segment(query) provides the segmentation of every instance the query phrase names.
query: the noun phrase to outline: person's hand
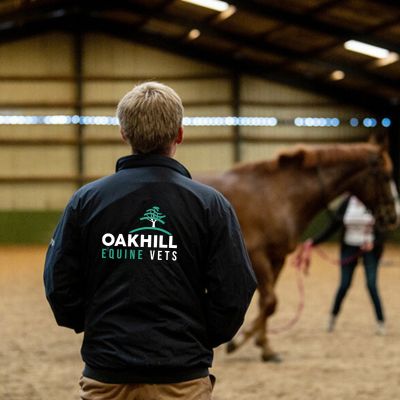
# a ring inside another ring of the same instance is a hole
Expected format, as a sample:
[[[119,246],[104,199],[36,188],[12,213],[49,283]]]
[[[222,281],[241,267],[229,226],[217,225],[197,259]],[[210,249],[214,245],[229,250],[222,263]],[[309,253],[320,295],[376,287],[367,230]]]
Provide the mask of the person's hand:
[[[312,248],[314,244],[312,239],[310,238],[304,242],[304,250],[303,254],[304,258],[304,274],[308,275],[311,262]]]
[[[312,239],[308,239],[298,247],[298,249],[297,253],[295,257],[295,263],[296,267],[302,270],[305,275],[307,275],[309,271],[309,268],[311,260],[311,252],[313,244],[313,240]]]
[[[374,246],[372,242],[368,242],[364,243],[361,247],[361,250],[365,252],[368,252],[372,250]]]

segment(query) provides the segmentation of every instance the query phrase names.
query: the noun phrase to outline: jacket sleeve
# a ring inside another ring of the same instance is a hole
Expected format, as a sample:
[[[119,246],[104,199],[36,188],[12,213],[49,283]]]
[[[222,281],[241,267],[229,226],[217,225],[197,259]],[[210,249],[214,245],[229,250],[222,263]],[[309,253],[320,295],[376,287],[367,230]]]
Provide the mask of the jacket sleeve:
[[[82,286],[82,267],[80,258],[79,241],[80,236],[77,219],[77,210],[72,199],[66,208],[51,240],[46,256],[44,274],[44,280],[46,296],[51,307],[58,325],[73,329],[78,333],[84,331],[84,300]]]
[[[350,198],[349,196],[342,202],[336,210],[331,218],[330,224],[320,233],[313,239],[313,245],[317,245],[327,240],[328,239],[341,228],[344,226],[343,221],[344,215],[346,211]]]
[[[244,321],[244,317],[256,288],[257,284],[243,240],[240,228],[235,214],[229,203],[221,198],[211,218],[206,281],[206,308],[209,336],[211,345],[215,347],[232,339]]]

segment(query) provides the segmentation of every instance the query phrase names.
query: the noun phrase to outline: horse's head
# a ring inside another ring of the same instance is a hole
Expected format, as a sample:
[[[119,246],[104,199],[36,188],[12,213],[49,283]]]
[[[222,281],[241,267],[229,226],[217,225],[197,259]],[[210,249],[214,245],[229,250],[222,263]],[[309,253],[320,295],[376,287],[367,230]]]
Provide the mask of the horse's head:
[[[357,178],[352,185],[351,192],[357,196],[374,214],[377,226],[381,229],[393,229],[399,224],[398,205],[398,197],[392,177],[392,164],[388,153],[381,149],[377,152],[370,153],[366,167],[363,171],[359,173]]]

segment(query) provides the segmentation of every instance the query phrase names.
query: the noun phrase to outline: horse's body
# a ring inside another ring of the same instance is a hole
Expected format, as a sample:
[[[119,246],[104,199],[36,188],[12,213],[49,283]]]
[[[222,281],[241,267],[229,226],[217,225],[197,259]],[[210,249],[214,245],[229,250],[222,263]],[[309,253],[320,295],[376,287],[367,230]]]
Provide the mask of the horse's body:
[[[214,187],[225,195],[235,208],[258,282],[259,295],[259,315],[248,327],[244,327],[236,338],[228,346],[228,351],[233,351],[253,335],[256,335],[256,342],[262,349],[262,360],[276,360],[277,356],[271,349],[268,343],[266,323],[269,316],[274,313],[277,302],[274,288],[287,255],[295,249],[303,232],[315,215],[326,207],[328,203],[343,192],[350,192],[358,196],[377,216],[378,206],[385,200],[391,221],[395,218],[394,203],[392,208],[390,190],[386,177],[391,173],[391,163],[388,155],[373,144],[351,144],[347,145],[331,145],[315,147],[298,147],[286,153],[281,153],[276,160],[242,164],[218,176],[199,179]],[[376,218],[386,218],[383,224],[388,224],[387,213]]]

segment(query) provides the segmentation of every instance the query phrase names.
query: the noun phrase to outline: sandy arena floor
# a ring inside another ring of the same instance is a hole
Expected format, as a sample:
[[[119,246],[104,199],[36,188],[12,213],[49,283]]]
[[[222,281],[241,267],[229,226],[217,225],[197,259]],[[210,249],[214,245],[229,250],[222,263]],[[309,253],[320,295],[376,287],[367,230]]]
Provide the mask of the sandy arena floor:
[[[310,277],[304,279],[305,291],[305,309],[299,322],[291,329],[283,333],[270,336],[275,350],[279,351],[284,360],[281,364],[261,363],[258,349],[250,342],[233,355],[226,355],[223,347],[216,350],[213,372],[217,377],[214,400],[245,400],[268,399],[303,400],[321,399],[326,400],[394,400],[400,398],[400,248],[392,245],[386,249],[380,273],[380,287],[387,318],[387,337],[376,336],[372,307],[366,293],[362,268],[357,269],[353,286],[345,303],[336,332],[329,334],[325,332],[327,317],[337,282],[337,268],[314,254]],[[0,255],[0,400],[61,400],[78,399],[77,381],[82,367],[79,353],[81,337],[66,329],[57,327],[45,299],[42,284],[42,271],[45,248],[41,247],[1,247]],[[271,327],[279,328],[293,317],[298,301],[295,271],[287,264],[278,286],[279,310],[271,322]],[[323,247],[332,257],[336,256],[337,248],[333,245]],[[249,313],[250,318],[254,311],[253,307]]]

